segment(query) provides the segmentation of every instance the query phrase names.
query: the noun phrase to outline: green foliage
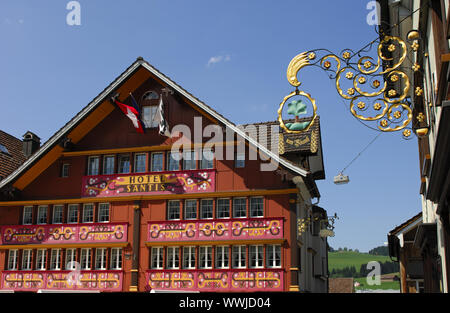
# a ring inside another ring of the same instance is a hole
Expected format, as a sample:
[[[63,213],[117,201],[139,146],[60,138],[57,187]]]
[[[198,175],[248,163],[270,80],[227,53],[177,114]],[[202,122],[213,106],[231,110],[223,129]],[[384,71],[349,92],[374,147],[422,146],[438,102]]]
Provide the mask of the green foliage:
[[[380,246],[370,250],[368,254],[377,255],[389,256],[389,250],[387,246]]]

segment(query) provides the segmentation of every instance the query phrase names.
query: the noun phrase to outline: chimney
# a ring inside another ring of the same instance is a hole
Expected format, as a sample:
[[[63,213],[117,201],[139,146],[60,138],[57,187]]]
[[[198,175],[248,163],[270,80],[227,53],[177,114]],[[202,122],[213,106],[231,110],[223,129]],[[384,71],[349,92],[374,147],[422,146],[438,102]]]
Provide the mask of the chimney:
[[[40,147],[40,138],[36,135],[33,133],[29,131],[27,131],[23,136],[23,151],[24,155],[28,158],[37,151]]]

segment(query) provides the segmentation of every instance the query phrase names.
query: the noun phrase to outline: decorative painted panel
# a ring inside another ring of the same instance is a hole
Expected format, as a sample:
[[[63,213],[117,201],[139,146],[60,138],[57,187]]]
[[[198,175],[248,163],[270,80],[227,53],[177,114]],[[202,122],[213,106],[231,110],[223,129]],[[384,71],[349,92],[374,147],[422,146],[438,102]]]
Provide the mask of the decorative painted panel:
[[[159,172],[126,174],[105,175],[91,176],[84,176],[82,180],[82,186],[81,197],[110,197],[138,195],[175,194],[207,192],[211,192],[215,191],[215,170],[207,169],[202,170],[177,171],[169,172]]]
[[[258,270],[245,269],[243,270],[166,270],[161,271],[155,270],[149,270],[146,274],[147,288],[161,290],[180,290],[209,292],[235,292],[276,291],[283,291],[284,281],[284,270],[268,270],[264,269]]]
[[[2,274],[1,288],[5,290],[24,291],[36,291],[40,289],[63,290],[89,290],[112,291],[122,291],[123,271],[82,271],[78,272],[74,271],[4,271]]]
[[[124,223],[88,223],[86,224],[66,224],[34,225],[18,225],[4,226],[0,227],[0,232],[1,236],[0,241],[0,245],[44,244],[60,244],[83,243],[104,243],[127,242],[127,231],[128,225]]]
[[[168,242],[173,241],[184,241],[189,240],[193,241],[212,240],[238,240],[253,239],[279,239],[283,238],[283,218],[255,218],[253,219],[226,219],[185,221],[172,221],[150,222],[148,225],[148,241]]]

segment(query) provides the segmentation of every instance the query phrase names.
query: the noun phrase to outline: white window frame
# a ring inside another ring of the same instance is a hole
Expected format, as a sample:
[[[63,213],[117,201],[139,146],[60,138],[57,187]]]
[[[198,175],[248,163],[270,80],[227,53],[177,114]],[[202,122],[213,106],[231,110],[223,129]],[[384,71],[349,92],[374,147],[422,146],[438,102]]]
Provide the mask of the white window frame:
[[[79,213],[79,205],[77,204],[70,204],[68,205],[67,218],[67,223],[72,224],[74,224],[78,223]],[[76,212],[76,221],[71,221],[71,213],[74,209]]]
[[[266,267],[269,268],[281,268],[281,253],[282,253],[281,249],[281,245],[267,245],[266,248]],[[277,249],[279,249],[279,258],[277,258]],[[276,264],[279,263],[278,265]]]
[[[110,267],[111,270],[121,270],[122,268],[122,248],[111,248]]]
[[[237,152],[236,155],[235,164],[235,168],[245,168],[245,152]]]
[[[150,172],[160,172],[164,171],[164,153],[162,152],[153,152],[152,154],[151,152],[150,168]],[[156,155],[161,155],[161,169],[157,169],[155,170],[153,166],[154,164],[153,162],[155,154]]]
[[[180,220],[181,216],[180,217],[181,202],[178,200],[169,200],[167,203],[167,220]],[[171,203],[178,203],[178,218],[172,218],[171,215]]]
[[[158,105],[146,105],[142,107],[142,120],[144,124],[145,128],[155,128],[159,126],[159,122],[155,119],[155,115],[158,114]]]
[[[215,156],[214,151],[213,151],[210,149],[202,150],[202,158],[200,162],[200,169],[213,169],[214,167],[214,160]],[[212,159],[210,159],[207,157],[206,157],[209,153],[212,157]],[[206,152],[206,156],[205,154]]]
[[[247,246],[243,245],[236,245],[232,246],[232,267],[235,268],[241,269],[242,268],[246,268],[247,260]],[[239,261],[237,263],[239,264],[235,265],[235,260]],[[243,265],[241,264],[244,263]]]
[[[51,249],[50,258],[50,270],[61,270],[61,249],[59,248],[55,248],[57,249]]]
[[[89,248],[82,248],[80,251],[80,269],[83,270],[89,270],[91,269],[92,257],[92,250]]]
[[[95,270],[106,270],[107,268],[107,249],[105,248],[96,248],[95,251]]]
[[[249,268],[263,268],[264,266],[264,246],[262,245],[249,245],[249,256],[248,254],[249,260]],[[256,264],[251,264],[254,263]]]
[[[196,265],[196,247],[194,246],[184,246],[183,249],[183,269],[195,269]]]
[[[167,156],[166,167],[167,171],[179,171],[181,167],[180,162],[182,156],[180,152],[169,152],[171,151],[167,152]],[[171,160],[172,160],[177,164],[177,168],[176,169],[172,169],[170,165],[171,165]],[[174,155],[177,154],[178,156],[178,161],[170,157],[173,155]]]
[[[115,173],[115,155],[104,155],[103,158],[103,166],[102,170],[103,175],[111,175]],[[108,162],[105,160],[110,159],[112,159],[113,160],[112,165],[112,172],[108,171],[111,169],[107,168]]]
[[[190,220],[191,219],[197,219],[198,209],[198,200],[196,199],[186,199],[184,203],[184,209],[183,211],[184,219]],[[187,204],[188,203],[195,203],[195,208],[194,217],[190,216],[187,215],[187,211],[186,208],[188,207]]]
[[[232,210],[233,218],[246,218],[247,216],[247,198],[243,197],[237,197],[232,199]],[[235,208],[235,200],[242,200],[243,198],[245,205],[245,215],[243,216],[237,216]]]
[[[264,197],[250,197],[249,200],[249,214],[251,218],[258,217],[264,217]],[[254,206],[253,208],[254,203],[253,201],[257,199],[261,199],[262,200],[261,203],[262,209],[261,207],[261,212],[256,212],[260,214],[253,214],[255,213]]]
[[[68,270],[76,270],[76,249],[74,248],[67,248],[65,252],[65,269]]]
[[[135,153],[134,156],[134,165],[133,170],[134,168],[134,173],[144,173],[146,172],[147,158],[147,154],[145,153]],[[137,165],[138,157],[140,156],[144,156],[144,168],[138,171],[137,169]]]
[[[214,199],[201,199],[199,205],[199,218],[202,219],[213,219],[214,215]],[[208,212],[212,216],[208,217],[204,217],[203,212],[204,214],[203,207],[203,203],[207,201],[211,204],[211,208]]]
[[[98,206],[98,219],[97,219],[99,223],[105,223],[109,222],[110,218],[110,203],[99,203]],[[104,208],[106,206],[107,206],[107,210],[106,211],[108,212],[106,221],[105,219],[104,221],[104,217],[107,216],[101,213],[105,211]]]
[[[218,198],[216,202],[216,218],[221,219],[231,218],[230,217],[230,198]],[[227,216],[221,216],[220,211],[220,207],[219,202],[222,200],[226,200],[228,204],[228,208],[227,212],[228,212]]]
[[[182,161],[183,159],[182,165],[182,169],[185,170],[195,170],[197,169],[196,151],[194,150],[186,150],[188,151],[183,151],[182,156]],[[193,167],[192,169],[190,165],[188,169],[187,166],[187,164],[193,165]],[[190,155],[189,159],[185,157],[188,155]]]
[[[95,205],[92,203],[85,203],[84,205],[83,203],[82,221],[82,223],[93,223],[94,221],[94,217]],[[89,213],[89,215],[85,215],[88,213]]]
[[[119,154],[118,157],[118,165],[117,172],[120,174],[129,174],[131,170],[130,168],[131,162],[130,154]],[[123,157],[128,157],[128,161],[129,165],[127,170],[126,171],[122,171],[122,162],[121,162]]]
[[[226,269],[230,268],[230,259],[229,246],[216,246],[215,248],[216,252],[215,259],[215,267],[219,269]]]
[[[68,163],[63,163],[61,169],[61,176],[62,178],[66,178],[69,177],[69,172],[70,164]]]
[[[151,265],[150,265],[152,269],[163,269],[164,265],[164,248],[162,247],[152,247],[151,250]]]
[[[10,270],[17,270],[18,268],[18,250],[16,249],[10,249],[12,250],[8,250],[8,258],[7,269]]]
[[[89,156],[88,158],[87,171],[87,175],[90,176],[99,175],[100,171],[100,157],[98,156]],[[91,161],[92,159],[96,160],[96,167],[91,167]]]
[[[31,270],[32,268],[32,250],[30,249],[26,249],[22,250],[22,259],[21,270]]]
[[[31,225],[33,222],[33,206],[24,206],[23,210],[22,223],[24,225]],[[25,218],[29,213],[30,222],[26,222]]]
[[[38,206],[37,217],[37,224],[41,225],[43,224],[47,224],[48,218],[48,206],[46,205],[40,205],[42,206]],[[45,222],[41,222],[41,212],[45,212]]]
[[[35,262],[36,266],[36,270],[46,270],[47,266],[47,250],[45,249],[37,249],[36,254],[36,260]]]
[[[168,248],[167,246],[167,253],[166,268],[169,269],[180,269],[180,247],[176,246],[176,247],[169,246]]]
[[[52,224],[61,224],[63,223],[64,211],[64,205],[53,205],[52,220]],[[55,213],[59,211],[60,208],[60,213],[61,213],[60,217],[60,221],[55,221]]]
[[[198,268],[203,269],[212,269],[212,261],[213,255],[212,246],[199,246],[199,247]]]

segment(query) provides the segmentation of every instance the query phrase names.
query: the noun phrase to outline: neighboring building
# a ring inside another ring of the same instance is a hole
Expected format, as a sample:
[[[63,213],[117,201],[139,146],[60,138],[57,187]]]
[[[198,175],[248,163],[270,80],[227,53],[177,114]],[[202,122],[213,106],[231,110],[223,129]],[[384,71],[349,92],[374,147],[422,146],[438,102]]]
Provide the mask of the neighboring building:
[[[264,129],[251,136],[185,90],[141,58],[139,58],[79,113],[54,135],[15,172],[0,182],[0,190],[11,190],[8,197],[0,193],[0,289],[19,291],[65,290],[104,291],[164,291],[171,290],[235,292],[284,291],[327,292],[327,239],[320,236],[327,225],[327,212],[313,204],[320,196],[314,179],[324,178],[319,128],[291,141],[291,137],[276,133],[269,141],[265,140]],[[140,125],[129,109],[126,116],[110,99],[118,93],[120,102],[132,105],[131,93],[140,105],[146,130],[144,134],[138,133],[133,125]],[[164,102],[163,113],[173,137],[161,135],[156,120],[161,97]],[[298,219],[308,217],[312,221],[304,232],[298,233]],[[268,149],[280,147],[283,143],[292,144],[291,150],[285,148],[281,155]],[[173,153],[181,137],[185,136],[183,151]],[[216,140],[212,150],[208,150],[214,133]],[[262,165],[272,169],[263,172]]]
[[[1,130],[0,131],[0,181],[4,179],[20,166],[27,159],[23,151],[23,142],[19,139]]]
[[[435,0],[431,1],[419,0],[410,1],[403,0],[395,1],[379,0],[381,7],[381,17],[382,27],[393,36],[398,36],[405,40],[410,30],[417,30],[420,38],[414,40],[422,46],[418,49],[413,50],[408,56],[415,65],[416,71],[411,70],[407,72],[412,84],[410,89],[413,101],[413,128],[418,135],[420,168],[420,192],[422,200],[422,223],[418,226],[414,245],[419,248],[423,259],[424,269],[424,292],[449,292],[450,246],[449,210],[450,184],[450,95],[449,83],[450,69],[449,65],[450,59],[449,41],[450,37],[450,1]]]
[[[424,277],[423,258],[420,249],[414,245],[418,228],[422,225],[422,212],[421,212],[389,232],[388,236],[389,250],[389,254],[392,259],[400,264],[400,289],[402,293],[420,293],[424,291]]]

